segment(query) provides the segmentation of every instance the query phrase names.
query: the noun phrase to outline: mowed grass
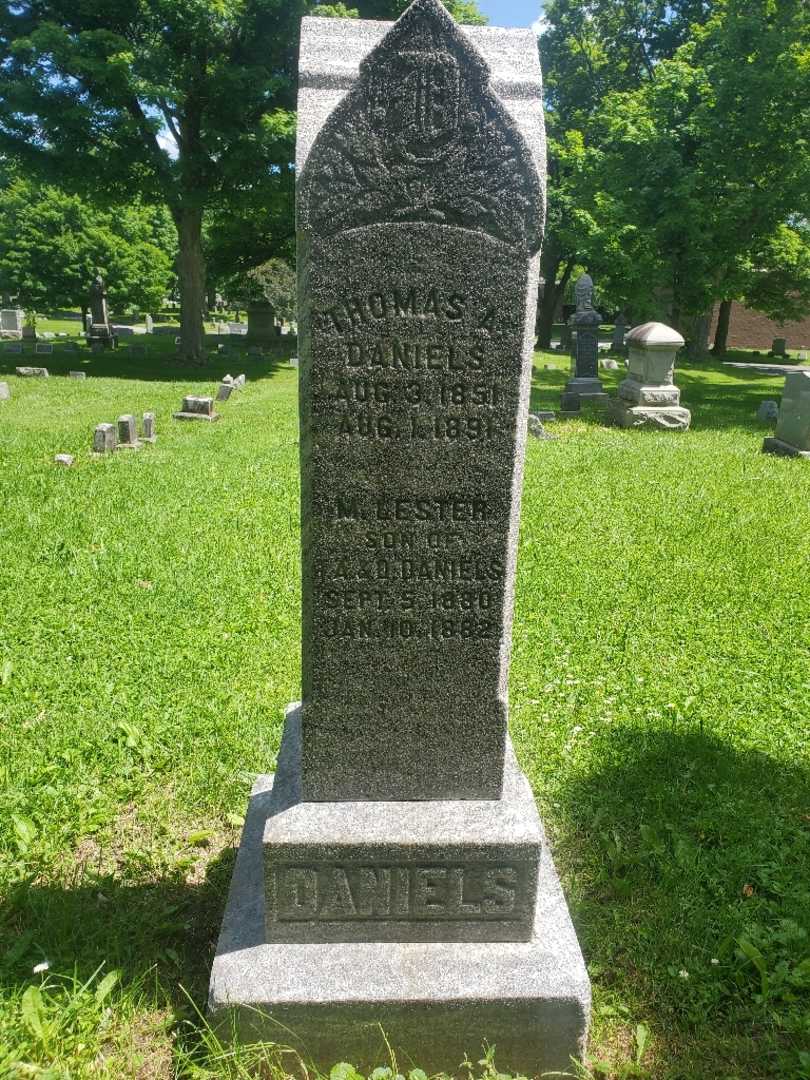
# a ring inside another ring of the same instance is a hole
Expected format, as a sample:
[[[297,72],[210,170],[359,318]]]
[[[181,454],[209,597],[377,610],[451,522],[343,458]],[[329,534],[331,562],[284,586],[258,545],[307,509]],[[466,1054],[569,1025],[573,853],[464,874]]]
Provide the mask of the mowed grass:
[[[297,375],[283,360],[217,358],[205,370],[176,367],[165,355],[80,357],[92,377],[77,383],[58,374],[78,366],[75,356],[49,356],[50,380],[18,379],[10,373],[19,358],[0,356],[0,376],[14,395],[0,409],[0,1077],[235,1077],[250,1059],[218,1056],[199,1016],[251,780],[274,767],[285,704],[300,695]],[[760,454],[766,428],[754,419],[760,400],[781,397],[781,380],[708,365],[679,369],[678,381],[695,420],[690,433],[620,432],[587,420],[556,424],[557,441],[529,442],[521,533],[511,689],[512,732],[547,825],[595,987],[590,1076],[719,1079],[810,1076],[810,761],[807,718],[810,695],[810,464]],[[94,461],[88,453],[95,423],[148,409],[157,413],[158,445]],[[248,372],[248,388],[222,406],[219,424],[180,424],[169,419],[183,393],[212,391],[223,372]],[[537,354],[533,407],[556,407],[567,364],[558,355]],[[51,463],[59,451],[77,456],[71,470]],[[483,1033],[471,1033],[470,1056],[477,1058]]]

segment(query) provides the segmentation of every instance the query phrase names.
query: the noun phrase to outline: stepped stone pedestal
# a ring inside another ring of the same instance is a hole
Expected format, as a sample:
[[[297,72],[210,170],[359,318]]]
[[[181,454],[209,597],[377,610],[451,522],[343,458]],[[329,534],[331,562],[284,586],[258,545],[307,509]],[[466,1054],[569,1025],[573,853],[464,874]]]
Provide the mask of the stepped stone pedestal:
[[[611,400],[607,419],[623,428],[640,427],[644,426],[683,431],[689,428],[691,421],[691,412],[680,405],[680,390],[674,383],[675,358],[678,350],[686,343],[679,333],[661,323],[651,322],[636,327],[625,336],[629,350],[629,375],[619,386],[617,398]]]
[[[416,0],[395,25],[315,18],[303,20],[298,154],[299,332],[301,391],[303,703],[288,710],[276,775],[261,777],[254,787],[211,978],[209,1009],[220,1032],[292,1045],[324,1072],[343,1059],[366,1071],[390,1060],[385,1039],[403,1064],[452,1073],[494,1043],[499,1069],[531,1075],[567,1069],[584,1051],[591,1002],[588,978],[528,782],[518,766],[508,734],[507,688],[520,501],[524,463],[544,193],[541,91],[535,40],[529,31],[461,30],[437,0]],[[488,200],[479,199],[481,176],[498,178]],[[402,179],[381,186],[368,170]],[[359,153],[369,168],[354,168]]]

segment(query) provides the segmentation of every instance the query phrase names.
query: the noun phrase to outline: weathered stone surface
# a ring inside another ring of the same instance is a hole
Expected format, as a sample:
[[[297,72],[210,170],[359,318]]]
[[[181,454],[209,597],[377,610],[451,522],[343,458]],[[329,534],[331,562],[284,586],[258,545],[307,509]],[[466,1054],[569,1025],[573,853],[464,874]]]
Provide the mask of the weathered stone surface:
[[[524,452],[542,210],[542,181],[528,142],[489,85],[489,72],[479,53],[435,0],[418,0],[362,63],[359,79],[328,119],[299,167],[299,343],[302,373],[303,679],[303,784],[306,799],[366,799],[495,798],[500,794],[506,733],[506,692],[517,523]],[[299,110],[305,146],[312,131]]]
[[[797,456],[810,453],[810,371],[797,371],[787,375],[774,438],[765,440],[763,448],[766,452],[787,454],[791,448]]]
[[[773,342],[771,351],[774,356],[785,356],[787,349],[787,340],[778,338],[773,340]]]
[[[4,309],[0,311],[0,334],[16,337],[21,337],[24,323],[24,314],[22,310],[18,309]]]
[[[8,383],[3,381],[4,382],[0,382],[0,401],[5,400],[9,400],[11,396],[10,389]]]
[[[154,413],[150,412],[144,412],[142,417],[143,441],[151,443],[155,443],[157,438],[156,432],[155,417]]]
[[[140,444],[137,435],[136,421],[134,415],[130,414],[126,414],[119,417],[117,422],[118,434],[118,449],[134,449],[138,448]]]
[[[257,346],[268,345],[272,344],[278,335],[276,327],[274,309],[268,301],[252,303],[248,309],[248,324],[247,337],[249,342],[254,342]],[[258,352],[262,352],[259,347]]]
[[[236,389],[240,390],[244,388],[246,384],[246,377],[244,373],[239,375],[233,380],[233,384]]]
[[[224,382],[220,384],[216,397],[216,402],[224,401],[228,401],[235,388],[232,382]]]
[[[607,418],[618,426],[625,428],[648,426],[671,430],[687,431],[691,422],[691,414],[688,409],[678,406],[657,406],[633,405],[620,398],[610,400]]]
[[[598,377],[599,354],[598,333],[602,315],[592,307],[593,282],[589,275],[583,274],[578,280],[575,287],[577,309],[569,321],[571,358],[572,358],[571,376],[561,395],[561,411],[568,413],[577,413],[583,404],[598,408],[607,404],[608,398]]]
[[[458,941],[529,940],[533,930],[538,865],[542,844],[542,831],[530,788],[508,744],[503,797],[496,800],[434,802],[428,814],[421,803],[392,801],[323,803],[302,801],[300,708],[288,714],[275,784],[274,804],[265,828],[267,941]]]
[[[516,544],[535,318],[543,160],[539,65],[531,31],[460,30],[438,0],[417,0],[394,27],[331,18],[303,20],[298,154],[304,659],[304,706],[288,715],[273,795],[265,779],[249,812],[211,982],[211,1017],[229,1034],[232,1011],[242,1038],[300,1039],[321,1069],[345,1057],[365,1068],[379,1061],[381,1023],[400,1059],[451,1072],[486,1040],[497,1043],[499,1064],[528,1073],[565,1068],[582,1053],[590,1008],[588,981],[527,782],[518,769],[506,733],[506,696]],[[508,107],[493,94],[486,65],[470,43],[480,43],[510,95]]]
[[[113,452],[117,447],[117,430],[116,425],[109,423],[102,423],[95,427],[93,449],[95,453],[101,454]]]
[[[49,372],[47,368],[41,367],[23,366],[21,367],[16,367],[15,372],[18,376],[25,377],[40,377],[45,378],[49,377]]]
[[[533,936],[530,941],[477,943],[427,942],[268,943],[266,939],[263,879],[262,836],[275,808],[271,776],[256,781],[245,825],[210,983],[209,1006],[212,1022],[230,1039],[232,1022],[241,1040],[270,1040],[295,1045],[325,1073],[338,1060],[348,1059],[364,1071],[389,1060],[380,1036],[380,1023],[400,1061],[417,1063],[430,1074],[441,1071],[455,1073],[466,1054],[477,1055],[484,1040],[497,1046],[498,1068],[532,1076],[555,1070],[569,1073],[571,1057],[582,1058],[590,1008],[590,982],[546,844],[540,863]]]
[[[201,420],[211,422],[218,421],[219,415],[214,410],[214,398],[190,395],[184,397],[181,411],[173,414],[173,418],[183,420]]]
[[[680,390],[673,384],[676,352],[684,345],[684,340],[678,332],[660,323],[650,322],[636,327],[625,336],[629,350],[628,377],[619,384],[617,398],[612,400],[608,412],[608,419],[622,428],[648,426],[684,431],[688,429],[691,419],[690,411],[680,406]]]
[[[757,412],[757,419],[766,423],[777,422],[779,414],[779,404],[774,400],[766,400],[761,403]]]
[[[69,454],[57,454],[54,458],[54,463],[67,467],[74,465],[74,457]]]
[[[86,372],[82,371],[69,371],[68,374],[69,378],[79,380],[86,380]]]
[[[528,428],[529,434],[538,439],[552,440],[558,437],[546,431],[543,425],[543,422],[539,415],[530,412],[528,419]]]

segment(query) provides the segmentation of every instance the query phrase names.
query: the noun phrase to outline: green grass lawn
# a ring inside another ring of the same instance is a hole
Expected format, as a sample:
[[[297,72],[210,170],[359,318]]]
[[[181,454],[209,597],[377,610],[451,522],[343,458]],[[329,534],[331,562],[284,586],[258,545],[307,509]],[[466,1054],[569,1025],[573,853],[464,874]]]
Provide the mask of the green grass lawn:
[[[14,394],[0,413],[0,1077],[235,1077],[241,1059],[216,1059],[199,1016],[251,780],[274,767],[285,703],[299,696],[299,579],[297,374],[282,360],[216,358],[204,370],[172,366],[170,338],[154,356],[82,355],[87,381],[63,379],[77,356],[49,356],[50,380],[15,378],[16,357],[0,354],[0,374]],[[810,1077],[810,760],[810,464],[760,454],[765,428],[754,419],[759,401],[780,396],[782,380],[709,365],[680,368],[676,376],[694,420],[690,433],[621,432],[585,420],[555,425],[559,440],[529,443],[521,534],[511,690],[512,735],[543,812],[594,984],[593,1077],[736,1078]],[[158,445],[96,461],[88,455],[95,424],[149,409],[157,414]],[[184,392],[212,392],[220,375],[246,370],[248,387],[223,405],[220,424],[178,424],[169,419]],[[568,365],[559,355],[537,354],[533,408],[556,408]],[[77,456],[71,470],[52,465],[59,451]],[[612,390],[622,373],[605,373]]]

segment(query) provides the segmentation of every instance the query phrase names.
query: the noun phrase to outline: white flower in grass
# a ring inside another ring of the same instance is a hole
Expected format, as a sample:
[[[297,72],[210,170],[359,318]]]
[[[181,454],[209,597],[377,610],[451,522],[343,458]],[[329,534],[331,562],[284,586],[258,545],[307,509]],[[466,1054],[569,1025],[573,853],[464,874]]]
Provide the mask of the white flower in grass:
[[[40,974],[48,971],[50,966],[48,961],[46,960],[36,964],[33,968],[33,974]]]
[[[688,980],[690,976],[689,977],[689,972],[685,969],[681,969],[678,974],[682,980]]]
[[[720,962],[718,958],[711,958],[711,962],[710,960],[712,966],[719,966]]]

